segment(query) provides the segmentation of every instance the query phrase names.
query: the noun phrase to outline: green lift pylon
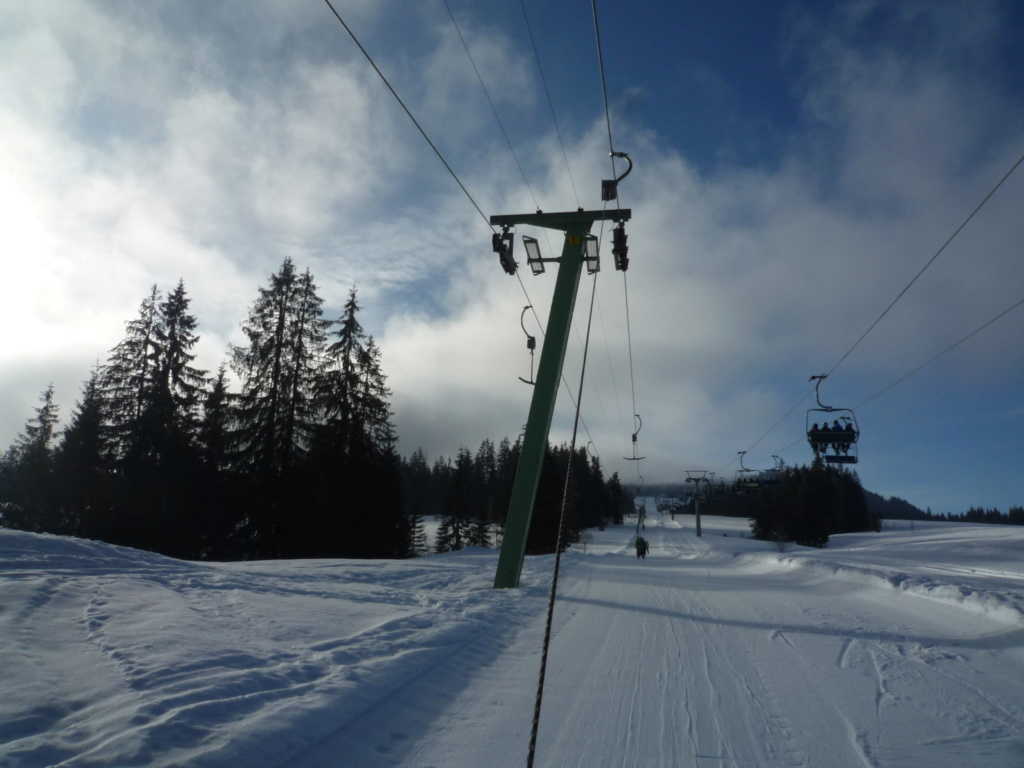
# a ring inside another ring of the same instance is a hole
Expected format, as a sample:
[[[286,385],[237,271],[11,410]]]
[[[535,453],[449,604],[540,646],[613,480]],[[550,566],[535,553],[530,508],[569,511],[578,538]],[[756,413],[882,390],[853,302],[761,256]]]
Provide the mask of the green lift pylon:
[[[632,218],[630,209],[605,210],[492,216],[489,221],[506,229],[521,224],[563,231],[565,236],[561,258],[544,261],[558,261],[558,272],[520,457],[512,493],[494,584],[495,588],[518,588],[525,553],[525,549],[550,428],[580,278],[586,255],[586,239],[594,222],[608,220],[622,223]],[[618,250],[615,254],[617,268],[623,269],[626,265],[625,233],[620,226],[613,240]],[[509,250],[507,259],[502,255],[503,266],[512,259]]]

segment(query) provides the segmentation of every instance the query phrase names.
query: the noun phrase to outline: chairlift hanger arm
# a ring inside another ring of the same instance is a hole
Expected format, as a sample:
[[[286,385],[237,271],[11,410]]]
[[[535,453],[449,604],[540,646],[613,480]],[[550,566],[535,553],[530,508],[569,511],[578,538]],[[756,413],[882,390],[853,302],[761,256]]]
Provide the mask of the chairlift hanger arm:
[[[816,400],[820,408],[830,412],[834,409],[830,406],[823,405],[820,400],[819,390],[820,384],[829,374],[824,374],[822,375],[812,375],[808,381],[815,381],[815,394]]]

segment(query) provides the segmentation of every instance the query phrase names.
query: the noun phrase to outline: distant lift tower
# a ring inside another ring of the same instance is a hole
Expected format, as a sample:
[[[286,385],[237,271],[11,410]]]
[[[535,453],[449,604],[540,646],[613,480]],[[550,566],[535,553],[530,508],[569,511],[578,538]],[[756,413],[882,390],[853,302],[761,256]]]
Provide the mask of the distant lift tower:
[[[617,223],[612,236],[616,268],[624,270],[628,262],[624,223],[632,217],[629,209],[604,210],[491,216],[490,223],[504,228],[502,234],[495,233],[493,245],[506,272],[514,275],[516,267],[511,255],[513,238],[511,228],[517,225],[530,225],[564,232],[565,238],[561,258],[541,259],[536,239],[524,237],[530,267],[535,275],[544,272],[544,263],[558,263],[556,282],[513,490],[494,583],[494,588],[516,588],[519,584],[525,549],[550,428],[580,278],[584,263],[592,273],[597,267],[596,238],[589,234],[594,221],[613,221]]]

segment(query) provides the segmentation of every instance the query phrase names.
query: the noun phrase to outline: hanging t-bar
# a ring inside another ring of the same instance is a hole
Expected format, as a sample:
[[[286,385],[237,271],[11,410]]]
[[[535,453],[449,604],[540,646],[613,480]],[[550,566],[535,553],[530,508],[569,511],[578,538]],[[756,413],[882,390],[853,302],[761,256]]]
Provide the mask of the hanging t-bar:
[[[529,352],[531,361],[531,373],[529,381],[519,376],[519,380],[530,385],[535,385],[533,374],[534,368],[534,357],[536,346],[536,338],[526,330],[524,320],[526,311],[532,308],[532,305],[528,305],[523,308],[521,316],[521,326],[523,331],[527,338],[527,348]]]
[[[638,456],[637,439],[639,432],[642,428],[642,420],[638,414],[634,414],[638,426],[636,430],[632,435],[633,457],[624,457],[625,460],[632,461],[639,461],[646,458],[643,456]]]

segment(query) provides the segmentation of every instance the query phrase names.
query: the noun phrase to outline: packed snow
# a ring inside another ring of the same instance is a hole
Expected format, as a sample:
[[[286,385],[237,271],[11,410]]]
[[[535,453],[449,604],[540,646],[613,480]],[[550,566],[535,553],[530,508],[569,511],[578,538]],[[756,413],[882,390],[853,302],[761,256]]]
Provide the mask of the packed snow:
[[[526,765],[553,556],[526,558],[521,589],[492,590],[497,552],[477,549],[404,561],[187,562],[94,542],[0,529],[0,765],[15,768],[43,766],[290,766],[370,768],[512,768]],[[931,522],[888,522],[881,533],[835,536],[823,551],[751,541],[745,520],[705,517],[699,539],[691,515],[660,516],[650,500],[645,534],[652,547],[644,561],[631,548],[636,524],[591,532],[563,558],[536,755],[537,767],[806,766],[810,768],[1024,766],[1024,528]]]

